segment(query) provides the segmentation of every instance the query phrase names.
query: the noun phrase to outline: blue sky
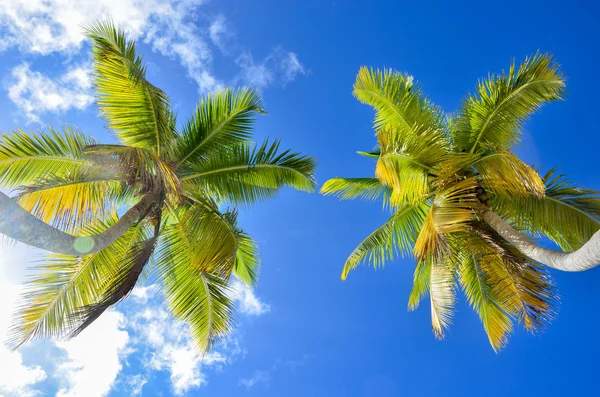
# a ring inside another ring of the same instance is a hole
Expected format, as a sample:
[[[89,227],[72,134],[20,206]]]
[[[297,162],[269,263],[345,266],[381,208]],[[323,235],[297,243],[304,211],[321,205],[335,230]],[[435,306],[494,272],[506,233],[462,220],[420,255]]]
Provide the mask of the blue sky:
[[[261,89],[269,115],[257,120],[256,136],[282,137],[283,145],[317,157],[319,184],[334,176],[372,176],[375,164],[354,152],[373,148],[372,111],[351,97],[352,85],[359,66],[390,67],[413,74],[433,101],[452,113],[481,76],[507,68],[512,58],[520,60],[538,50],[554,53],[568,79],[566,101],[550,104],[527,123],[518,153],[528,162],[547,170],[555,166],[579,185],[600,190],[597,167],[592,166],[600,141],[597,124],[598,62],[599,6],[590,1],[451,2],[349,1],[211,1],[171,0],[162,4],[135,0],[96,0],[75,6],[75,1],[30,1],[12,0],[0,6],[0,105],[3,110],[0,132],[20,127],[34,131],[46,123],[57,125],[67,121],[104,140],[111,140],[91,101],[86,75],[89,64],[89,46],[82,41],[77,25],[109,13],[139,38],[151,80],[170,95],[181,120],[191,111],[202,92],[224,85],[249,84]],[[597,337],[600,269],[574,275],[552,272],[560,294],[559,314],[547,330],[535,336],[517,328],[504,351],[494,354],[477,317],[461,296],[451,330],[443,342],[433,338],[427,306],[409,314],[406,307],[414,266],[413,260],[399,260],[376,272],[366,267],[353,272],[345,282],[338,281],[342,264],[356,244],[387,218],[377,203],[339,202],[335,199],[285,190],[279,197],[242,212],[241,223],[260,243],[263,265],[259,286],[253,291],[238,286],[235,297],[240,306],[239,325],[231,338],[203,361],[193,355],[184,331],[165,315],[153,288],[136,290],[136,294],[71,343],[36,343],[11,356],[1,349],[0,395],[93,395],[129,396],[139,389],[142,395],[271,396],[328,396],[491,395],[594,395],[599,386],[596,372],[600,343]],[[26,265],[34,253],[26,247],[0,247],[0,325],[4,326]]]

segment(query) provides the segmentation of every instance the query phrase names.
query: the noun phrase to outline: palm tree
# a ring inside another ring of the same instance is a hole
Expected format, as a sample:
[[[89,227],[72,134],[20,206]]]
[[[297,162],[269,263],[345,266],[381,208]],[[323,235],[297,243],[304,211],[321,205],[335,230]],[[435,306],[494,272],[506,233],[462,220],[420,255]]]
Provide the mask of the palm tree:
[[[600,199],[596,192],[575,187],[563,176],[552,170],[543,176],[512,153],[510,148],[520,139],[522,123],[545,103],[561,99],[565,89],[564,77],[550,55],[536,54],[517,67],[513,62],[508,71],[480,80],[474,95],[467,96],[456,114],[446,116],[440,109],[425,97],[411,76],[389,70],[360,69],[354,88],[355,98],[375,109],[374,127],[379,145],[374,151],[358,153],[376,159],[375,178],[333,178],[323,186],[322,193],[346,199],[363,198],[370,200],[381,199],[392,215],[385,223],[369,235],[351,254],[344,265],[342,279],[362,262],[378,268],[399,255],[415,256],[417,262],[408,307],[414,311],[424,296],[429,295],[434,334],[441,338],[452,319],[456,289],[462,288],[474,310],[478,312],[493,349],[498,350],[505,346],[515,318],[529,331],[539,330],[553,317],[554,287],[543,265],[566,271],[585,270],[600,264]],[[566,252],[550,250],[535,244],[530,237],[547,237]]]
[[[0,182],[3,187],[17,190],[14,198],[0,194],[0,231],[8,236],[37,247],[53,251],[38,268],[20,301],[9,341],[15,348],[28,340],[41,337],[72,337],[81,332],[107,309],[127,296],[139,280],[151,274],[156,277],[174,316],[188,324],[199,349],[205,352],[232,327],[233,304],[228,293],[228,283],[232,275],[251,285],[256,282],[259,266],[256,242],[238,226],[235,205],[248,205],[273,196],[285,185],[304,191],[314,191],[314,159],[281,149],[278,141],[252,145],[251,138],[255,114],[265,113],[259,94],[252,89],[224,90],[205,96],[180,130],[167,95],[148,81],[141,57],[137,55],[134,42],[110,24],[96,23],[86,29],[93,46],[95,88],[99,110],[120,144],[100,144],[76,128],[50,129],[37,135],[19,131],[2,135],[0,145]]]

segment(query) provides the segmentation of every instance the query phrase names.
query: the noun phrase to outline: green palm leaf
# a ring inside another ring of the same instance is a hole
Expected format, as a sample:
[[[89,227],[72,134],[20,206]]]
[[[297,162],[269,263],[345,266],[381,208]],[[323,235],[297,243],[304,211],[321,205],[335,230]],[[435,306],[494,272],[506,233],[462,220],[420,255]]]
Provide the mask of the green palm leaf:
[[[107,23],[98,22],[87,26],[87,36],[92,39],[95,85],[98,106],[109,127],[118,135],[119,139],[127,145],[156,151],[157,155],[161,156],[170,152],[174,141],[175,122],[168,96],[161,90],[146,80],[146,71],[141,58],[136,52],[135,43],[126,39],[124,32]]]
[[[417,309],[422,298],[429,293],[429,288],[431,280],[431,272],[432,262],[428,260],[417,261],[413,278],[413,286],[409,295],[408,310],[413,311]]]
[[[170,309],[176,317],[189,324],[192,334],[197,345],[202,352],[208,351],[212,345],[229,332],[232,326],[233,303],[227,294],[227,279],[216,275],[209,271],[204,270],[198,263],[206,263],[206,257],[199,257],[202,253],[194,244],[202,237],[195,234],[182,222],[178,222],[167,227],[162,237],[157,253],[156,265]],[[207,257],[211,258],[211,252],[204,251]]]
[[[517,68],[513,61],[508,72],[501,75],[492,75],[478,84],[475,95],[467,97],[456,119],[453,140],[459,151],[466,150],[472,153],[482,150],[499,150],[508,149],[520,138],[522,125],[527,118],[545,103],[561,99],[565,88],[564,77],[550,55],[537,53],[533,56],[528,58]]]
[[[383,185],[378,178],[331,178],[322,187],[320,192],[324,195],[332,195],[338,197],[343,200],[362,198],[368,201],[374,201],[383,197],[384,207],[389,206],[390,198],[392,194],[392,189]]]
[[[391,204],[397,206],[401,206],[405,204],[413,204],[423,200],[430,190],[431,177],[427,167],[415,160],[412,156],[406,154],[390,153],[380,155],[376,166],[375,173],[382,184],[392,189],[392,193],[390,197]]]
[[[254,114],[264,114],[262,101],[257,91],[251,89],[243,88],[236,91],[227,89],[206,95],[197,106],[194,114],[186,124],[177,144],[178,164],[188,163],[195,164],[204,161],[207,153],[218,147],[236,145],[246,142],[250,138],[254,122]]]
[[[273,196],[282,186],[289,186],[302,191],[313,191],[315,186],[314,173],[315,161],[311,158],[292,153],[288,149],[279,153],[279,140],[271,144],[267,140],[263,144],[253,149],[245,145],[238,145],[231,148],[222,148],[212,153],[206,161],[200,164],[196,164],[185,171],[186,175],[181,178],[183,183],[184,190],[191,191],[202,190],[216,198],[232,202],[249,204]]]
[[[251,286],[255,285],[258,279],[258,275],[260,268],[260,261],[257,243],[250,236],[245,233],[240,233],[238,240],[238,247],[235,258],[233,269],[233,274],[238,278],[248,285]]]
[[[353,95],[361,102],[372,106],[376,111],[375,126],[376,130],[392,127],[395,135],[400,137],[429,135],[437,137],[429,142],[436,150],[445,151],[444,148],[447,144],[443,112],[426,98],[411,76],[389,70],[383,71],[360,67],[354,87]]]
[[[95,143],[94,139],[84,135],[80,130],[67,126],[60,132],[49,127],[48,131],[35,134],[29,134],[20,130],[0,136],[0,183],[5,187],[11,188],[23,185],[30,185],[49,177],[63,177],[77,171],[80,167],[89,163],[83,156],[83,148]]]
[[[407,206],[397,209],[391,217],[381,226],[374,231],[355,248],[346,261],[343,269],[341,279],[345,280],[351,270],[363,263],[369,264],[376,269],[382,267],[386,261],[391,260],[398,254],[405,255],[411,254],[419,231],[423,224],[429,208],[429,203],[422,203],[414,206]]]

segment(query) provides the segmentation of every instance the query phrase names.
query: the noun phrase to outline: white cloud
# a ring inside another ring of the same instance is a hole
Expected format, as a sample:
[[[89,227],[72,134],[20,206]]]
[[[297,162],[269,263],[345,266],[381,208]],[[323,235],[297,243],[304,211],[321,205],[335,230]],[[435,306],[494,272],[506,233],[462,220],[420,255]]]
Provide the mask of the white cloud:
[[[130,325],[140,339],[140,347],[146,350],[146,358],[143,363],[146,368],[155,371],[169,371],[172,388],[175,394],[180,395],[207,383],[206,375],[204,371],[208,368],[220,368],[236,359],[241,355],[242,351],[237,348],[237,344],[233,342],[233,348],[226,343],[220,346],[220,350],[214,350],[203,356],[200,355],[193,341],[190,336],[188,327],[184,324],[174,320],[170,314],[162,307],[151,307],[134,315]]]
[[[4,344],[0,344],[0,396],[32,396],[36,394],[31,387],[47,378],[47,374],[39,365],[24,365],[22,356],[20,352],[12,352],[7,349]],[[0,306],[0,343],[6,339],[6,335],[10,322],[10,318],[16,300],[19,294],[20,290],[19,286],[11,284],[4,278],[0,278],[0,300],[2,303]],[[3,250],[0,244],[0,254],[6,262],[11,262],[7,256],[7,251]],[[4,273],[0,267],[0,276]]]
[[[171,2],[162,3],[163,10],[155,13],[150,16],[143,38],[154,50],[166,56],[177,59],[186,69],[189,75],[198,85],[201,93],[220,88],[222,84],[213,74],[210,69],[213,59],[211,48],[195,24],[193,18],[197,12],[197,8],[203,1],[182,0],[178,1],[171,0]]]
[[[36,365],[29,366],[23,364],[22,356],[19,352],[14,353],[9,351],[5,348],[1,346],[0,351],[0,396],[19,396],[23,397],[36,395],[36,392],[31,388],[36,384],[46,379],[47,375],[45,371],[40,366]]]
[[[21,277],[24,263],[31,254],[31,250],[22,245],[10,245],[0,242],[0,303],[0,349],[0,396],[31,396],[35,395],[33,388],[36,384],[47,378],[46,372],[39,365],[24,365],[21,352],[12,352],[6,348],[3,342],[6,340],[12,313],[20,292],[20,287],[14,282]]]
[[[240,73],[237,80],[254,87],[258,89],[263,89],[273,84],[284,86],[293,81],[299,76],[307,73],[306,69],[299,60],[298,55],[292,52],[287,52],[278,47],[271,51],[262,61],[256,62],[250,52],[242,53],[237,59],[237,63],[240,68]]]
[[[150,298],[152,298],[158,289],[158,285],[153,284],[148,286],[136,286],[132,291],[130,295],[136,301],[143,304],[147,303]]]
[[[141,374],[137,374],[128,378],[127,383],[129,387],[129,392],[131,396],[137,396],[142,394],[143,388],[147,381]]]
[[[153,23],[152,19],[177,21],[178,17],[191,12],[204,1],[184,0],[172,0],[163,2],[158,0],[4,0],[0,12],[0,24],[4,29],[4,47],[16,46],[25,52],[45,54],[53,52],[72,52],[79,48],[84,39],[82,27],[94,21],[110,18],[134,37],[140,37],[149,24]],[[178,27],[172,26],[173,31]]]
[[[238,303],[238,308],[241,313],[249,315],[261,315],[270,311],[270,306],[264,303],[254,294],[254,290],[239,280],[236,279],[231,283],[230,298]]]
[[[63,384],[56,397],[73,397],[82,396],[97,397],[105,396],[110,390],[122,368],[121,357],[125,351],[129,338],[128,332],[122,329],[125,324],[125,318],[121,312],[109,311],[103,315],[77,337],[67,342],[60,342],[56,345],[67,353],[67,360],[59,365],[56,376],[59,376]]]
[[[137,396],[142,395],[143,388],[147,381],[141,374],[139,374],[132,376],[128,377],[127,382],[128,387],[129,387],[128,391],[131,396]]]
[[[238,57],[237,62],[241,70],[239,78],[243,83],[248,84],[259,89],[263,89],[272,83],[275,77],[274,72],[267,64],[267,60],[257,63],[255,62],[251,53],[247,51]]]
[[[99,20],[111,19],[120,27],[127,31],[131,38],[140,39],[147,43],[156,51],[166,56],[178,59],[187,70],[191,78],[197,82],[202,92],[218,88],[220,84],[210,71],[212,54],[208,44],[194,22],[199,6],[205,2],[201,0],[89,0],[85,1],[73,0],[6,0],[0,8],[0,32],[4,33],[2,38],[4,43],[0,49],[14,46],[24,52],[46,54],[54,52],[69,53],[77,53],[85,38],[82,27]]]
[[[283,51],[279,46],[260,62],[255,62],[251,52],[235,52],[235,36],[224,15],[208,18],[200,14],[203,0],[3,0],[0,9],[0,52],[9,48],[16,48],[25,53],[41,55],[60,54],[70,60],[79,54],[85,38],[82,27],[99,20],[110,19],[126,31],[130,37],[148,44],[154,51],[179,62],[185,69],[188,75],[197,85],[201,94],[220,88],[230,83],[242,83],[262,89],[274,84],[284,86],[306,72],[296,53]],[[13,82],[9,90],[9,96],[30,120],[37,120],[44,112],[58,112],[73,109],[83,109],[92,102],[89,87],[89,74],[85,74],[83,69],[69,70],[65,75],[53,78],[29,69],[26,63],[13,69]],[[215,47],[239,66],[240,72],[233,79],[215,75],[213,71],[213,54]]]
[[[227,23],[226,18],[222,15],[218,15],[211,24],[209,28],[209,36],[211,40],[222,52],[226,53],[227,51],[226,46],[227,42],[231,40],[233,35]]]
[[[63,112],[72,108],[83,109],[93,102],[93,98],[90,92],[90,84],[89,70],[81,66],[77,66],[70,69],[63,75],[53,79],[39,72],[32,71],[26,62],[12,69],[11,83],[8,89],[8,96],[25,115],[30,121],[37,121],[40,114],[48,112]]]
[[[281,60],[281,66],[283,79],[285,83],[287,83],[295,80],[297,76],[301,75],[305,75],[307,72],[304,67],[299,60],[297,54],[292,52],[289,52],[283,56]]]

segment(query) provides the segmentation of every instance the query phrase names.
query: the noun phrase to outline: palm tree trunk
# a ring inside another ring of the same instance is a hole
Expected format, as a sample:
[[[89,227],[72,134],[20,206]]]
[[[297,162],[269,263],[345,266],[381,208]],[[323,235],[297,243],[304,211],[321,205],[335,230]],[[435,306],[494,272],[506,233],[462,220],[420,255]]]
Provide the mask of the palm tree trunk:
[[[534,260],[554,269],[571,272],[585,271],[600,265],[600,230],[595,233],[581,248],[576,251],[568,253],[544,248],[537,245],[530,239],[516,230],[498,215],[486,208],[481,215],[484,221],[505,239],[516,247],[521,253]]]
[[[25,244],[56,253],[77,256],[97,252],[107,247],[126,232],[135,222],[145,215],[155,201],[155,196],[150,193],[146,194],[136,205],[131,208],[113,225],[103,232],[95,235],[87,236],[74,236],[64,232],[42,221],[18,205],[15,201],[0,191],[0,233]]]

